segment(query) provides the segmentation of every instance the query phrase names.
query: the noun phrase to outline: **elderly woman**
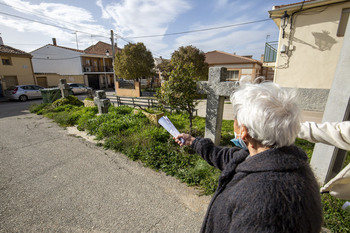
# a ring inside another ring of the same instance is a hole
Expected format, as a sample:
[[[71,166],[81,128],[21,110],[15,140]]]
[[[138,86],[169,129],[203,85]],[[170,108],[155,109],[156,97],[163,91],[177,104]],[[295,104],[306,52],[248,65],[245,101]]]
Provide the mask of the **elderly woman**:
[[[263,83],[261,84],[243,84],[240,89],[233,93],[231,100],[234,112],[234,127],[235,139],[231,140],[237,145],[235,147],[216,147],[210,139],[200,138],[195,138],[187,134],[180,134],[176,139],[177,144],[190,146],[211,165],[216,167],[222,171],[216,191],[208,208],[202,227],[201,232],[294,232],[320,233],[322,221],[322,211],[318,185],[309,166],[306,154],[293,144],[300,129],[300,112],[295,101],[295,96],[272,83]],[[184,143],[180,142],[180,138],[185,139]]]

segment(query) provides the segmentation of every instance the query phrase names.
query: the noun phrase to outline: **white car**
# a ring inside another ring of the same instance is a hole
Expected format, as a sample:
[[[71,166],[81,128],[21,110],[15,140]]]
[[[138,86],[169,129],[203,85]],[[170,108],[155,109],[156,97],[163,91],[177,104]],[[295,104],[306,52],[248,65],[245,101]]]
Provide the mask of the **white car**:
[[[70,87],[74,95],[75,94],[85,94],[89,91],[87,90],[93,90],[89,87],[87,87],[82,84],[76,83],[68,83],[68,84]]]
[[[9,88],[5,90],[5,97],[10,100],[15,100],[26,101],[29,99],[31,99],[42,98],[41,91],[39,90],[43,89],[43,87],[35,85],[16,85],[18,86],[9,87]]]

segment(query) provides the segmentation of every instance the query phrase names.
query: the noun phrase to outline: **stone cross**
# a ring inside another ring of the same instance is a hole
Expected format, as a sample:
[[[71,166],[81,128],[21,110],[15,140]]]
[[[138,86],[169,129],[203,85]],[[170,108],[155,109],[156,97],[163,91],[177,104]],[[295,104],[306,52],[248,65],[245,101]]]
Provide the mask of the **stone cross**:
[[[209,74],[208,81],[204,81],[198,82],[198,88],[200,93],[206,93],[207,95],[206,119],[205,136],[206,138],[210,138],[215,144],[215,145],[219,145],[221,137],[221,130],[223,115],[224,104],[224,100],[226,96],[230,96],[238,83],[230,81],[226,81],[228,74],[227,69],[223,67],[210,67],[209,70]]]
[[[350,71],[350,18],[349,18],[342,46],[331,89],[330,90],[322,122],[333,122],[350,121],[350,81],[349,77]],[[314,149],[310,164],[320,184],[322,185],[326,183],[340,172],[346,156],[346,151],[340,149],[333,146],[330,146],[325,144],[317,143]]]
[[[69,96],[69,92],[70,88],[68,84],[66,83],[66,79],[60,79],[58,86],[61,91],[61,94],[62,98],[67,98]]]
[[[105,91],[101,90],[97,91],[96,92],[96,97],[94,97],[94,102],[98,108],[99,115],[108,113],[108,109],[110,105],[110,101],[107,97],[106,99],[106,95]]]

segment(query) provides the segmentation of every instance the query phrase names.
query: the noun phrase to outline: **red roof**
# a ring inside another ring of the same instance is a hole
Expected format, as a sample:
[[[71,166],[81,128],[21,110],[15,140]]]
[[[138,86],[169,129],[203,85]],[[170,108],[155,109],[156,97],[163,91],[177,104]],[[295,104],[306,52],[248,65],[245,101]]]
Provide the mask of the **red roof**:
[[[89,47],[84,50],[85,53],[89,54],[93,54],[104,55],[106,54],[106,50],[108,50],[111,55],[112,53],[112,45],[101,41],[100,41],[96,43],[96,44]],[[121,51],[120,47],[119,49],[118,47],[117,50]]]
[[[10,54],[21,55],[25,55],[31,57],[31,54],[18,49],[16,49],[12,47],[5,45],[0,45],[0,53],[5,54]]]
[[[51,44],[47,44],[39,48],[32,51],[31,53],[45,47],[46,46],[51,46],[60,48],[69,50],[81,53],[84,53],[84,51],[82,50],[75,49],[62,46],[55,45]]]
[[[240,64],[257,63],[261,63],[260,61],[250,58],[233,54],[228,53],[220,51],[215,50],[215,51],[208,52],[205,54],[206,58],[205,62],[209,64],[209,65],[220,64]]]

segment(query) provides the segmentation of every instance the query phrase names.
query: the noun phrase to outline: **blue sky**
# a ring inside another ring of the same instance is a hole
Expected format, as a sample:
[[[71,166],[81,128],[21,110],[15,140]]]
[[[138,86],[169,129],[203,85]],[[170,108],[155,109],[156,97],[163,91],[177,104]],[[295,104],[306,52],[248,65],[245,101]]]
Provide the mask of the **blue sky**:
[[[256,59],[260,59],[260,55],[263,54],[265,41],[274,41],[278,39],[279,30],[273,21],[269,19],[268,11],[275,5],[282,5],[297,2],[296,0],[79,0],[48,0],[44,1],[34,0],[0,0],[0,33],[5,44],[25,51],[30,52],[42,46],[52,43],[52,38],[56,38],[58,45],[74,48],[84,49],[99,41],[110,43],[110,29],[115,30],[117,46],[123,48],[127,42],[143,42],[152,53],[154,57],[170,58],[171,54],[181,46],[193,45],[204,52],[216,50],[243,55],[252,55]],[[164,36],[166,34],[214,28],[225,27],[220,29]],[[238,26],[229,26],[261,20],[266,21]]]

